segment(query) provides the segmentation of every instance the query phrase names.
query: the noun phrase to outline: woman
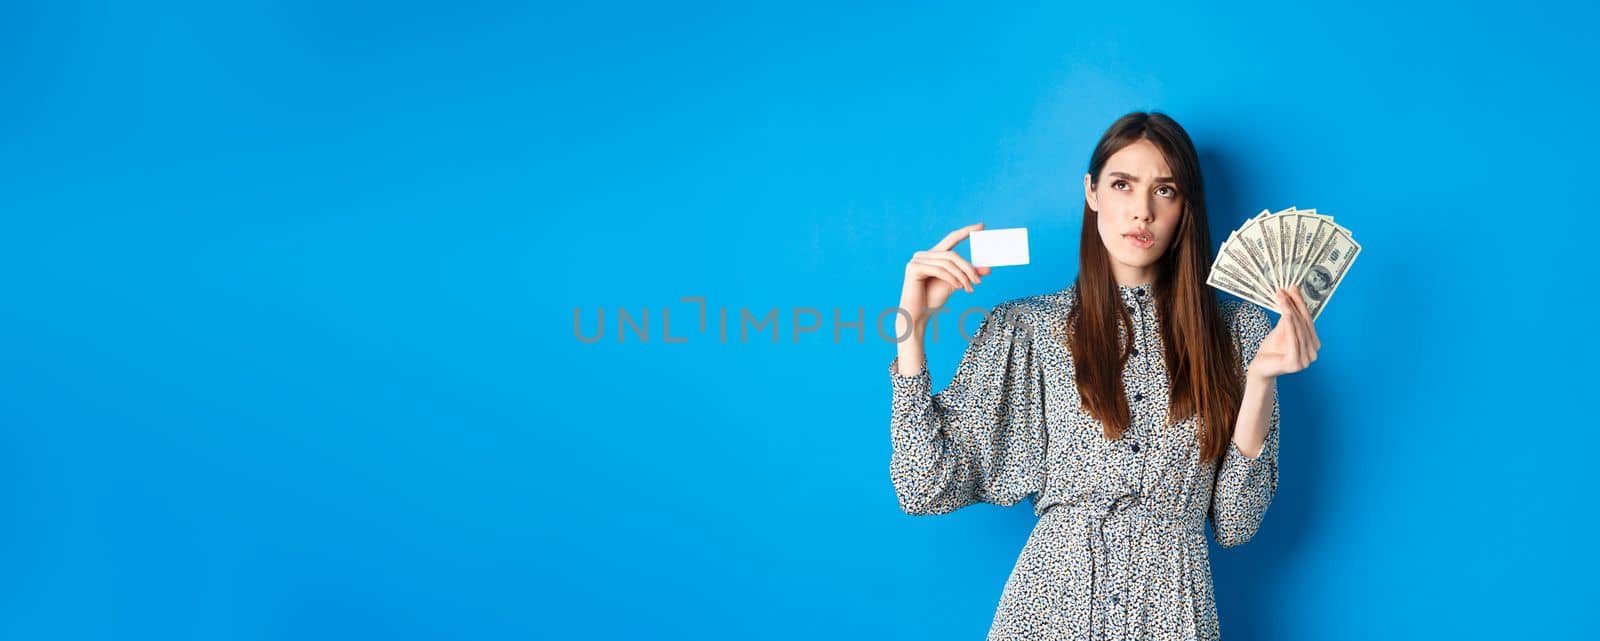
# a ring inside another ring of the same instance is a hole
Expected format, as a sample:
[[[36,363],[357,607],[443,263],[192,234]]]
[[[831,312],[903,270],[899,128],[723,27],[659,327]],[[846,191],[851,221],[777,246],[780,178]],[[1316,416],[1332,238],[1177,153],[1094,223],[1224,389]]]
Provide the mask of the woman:
[[[973,266],[951,249],[982,223],[955,230],[930,250],[917,252],[907,265],[901,299],[898,354],[889,366],[893,392],[891,477],[902,509],[911,514],[943,514],[981,501],[1010,507],[1030,495],[1039,518],[1006,583],[989,633],[989,639],[1217,639],[1219,634],[1204,522],[1222,547],[1240,546],[1255,534],[1277,489],[1278,409],[1275,378],[1302,370],[1315,360],[1320,342],[1298,292],[1280,289],[1275,296],[1286,313],[1273,328],[1260,306],[1232,299],[1220,303],[1205,281],[1213,257],[1198,158],[1186,132],[1165,114],[1134,112],[1112,123],[1092,153],[1087,174],[1078,277],[1063,290],[1003,302],[987,315],[944,391],[932,395],[922,342],[928,318],[959,288],[969,292],[991,270]]]

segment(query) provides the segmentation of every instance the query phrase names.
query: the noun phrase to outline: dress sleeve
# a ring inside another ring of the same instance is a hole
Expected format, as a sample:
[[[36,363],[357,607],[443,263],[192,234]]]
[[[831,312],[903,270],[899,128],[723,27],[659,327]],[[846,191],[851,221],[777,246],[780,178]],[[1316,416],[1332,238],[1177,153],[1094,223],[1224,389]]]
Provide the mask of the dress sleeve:
[[[1230,439],[1215,479],[1211,515],[1212,527],[1217,543],[1226,549],[1248,542],[1257,531],[1275,494],[1278,481],[1279,408],[1277,386],[1273,385],[1266,439],[1261,450],[1254,458],[1245,455]],[[1263,309],[1253,303],[1241,302],[1234,314],[1233,326],[1241,357],[1241,371],[1246,370],[1272,327]]]
[[[1042,492],[1046,443],[1042,366],[1034,351],[1034,327],[1015,303],[1001,303],[986,316],[973,340],[969,342],[950,384],[936,395],[930,393],[930,375],[925,360],[918,376],[903,376],[897,371],[898,356],[889,364],[892,396],[890,476],[903,512],[914,515],[944,514],[980,501],[1010,507],[1029,495]]]

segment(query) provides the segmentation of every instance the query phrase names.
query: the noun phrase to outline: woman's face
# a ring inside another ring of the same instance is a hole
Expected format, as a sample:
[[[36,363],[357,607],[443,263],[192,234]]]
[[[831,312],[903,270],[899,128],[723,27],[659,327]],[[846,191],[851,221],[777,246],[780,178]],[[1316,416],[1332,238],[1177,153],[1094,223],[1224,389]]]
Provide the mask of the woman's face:
[[[1184,205],[1183,197],[1160,150],[1150,141],[1141,139],[1116,152],[1107,160],[1097,184],[1092,184],[1092,176],[1086,174],[1084,178],[1085,197],[1090,209],[1097,212],[1099,234],[1110,256],[1113,274],[1120,285],[1136,285],[1154,281],[1156,264],[1172,242]]]

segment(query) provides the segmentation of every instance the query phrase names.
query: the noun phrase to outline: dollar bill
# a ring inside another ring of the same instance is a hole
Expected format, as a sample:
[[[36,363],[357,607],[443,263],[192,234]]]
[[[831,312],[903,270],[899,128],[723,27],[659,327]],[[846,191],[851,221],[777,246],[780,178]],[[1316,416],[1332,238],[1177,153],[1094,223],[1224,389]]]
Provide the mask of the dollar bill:
[[[1279,289],[1298,289],[1313,320],[1319,316],[1349,271],[1361,248],[1348,230],[1335,222],[1333,216],[1319,213],[1316,209],[1301,209],[1291,206],[1275,212],[1265,209],[1246,221],[1224,241],[1215,256],[1207,280],[1208,285],[1281,314],[1276,293]]]
[[[1219,254],[1218,261],[1232,266],[1237,273],[1234,277],[1235,281],[1252,288],[1253,292],[1269,300],[1273,297],[1269,295],[1270,290],[1263,278],[1265,271],[1261,265],[1245,248],[1245,243],[1237,240],[1237,232],[1230,235],[1222,250]]]
[[[1347,230],[1336,228],[1317,254],[1310,260],[1300,281],[1296,285],[1313,321],[1318,317],[1342,282],[1361,249],[1360,245],[1351,238]]]

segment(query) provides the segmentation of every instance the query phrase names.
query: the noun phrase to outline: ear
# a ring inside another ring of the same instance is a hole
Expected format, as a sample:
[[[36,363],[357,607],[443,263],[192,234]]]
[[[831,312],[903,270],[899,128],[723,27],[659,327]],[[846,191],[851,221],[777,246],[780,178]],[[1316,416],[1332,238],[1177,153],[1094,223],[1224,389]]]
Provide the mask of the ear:
[[[1091,174],[1085,173],[1083,180],[1085,197],[1086,203],[1092,211],[1098,213],[1097,195],[1094,190],[1092,185]]]

